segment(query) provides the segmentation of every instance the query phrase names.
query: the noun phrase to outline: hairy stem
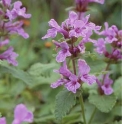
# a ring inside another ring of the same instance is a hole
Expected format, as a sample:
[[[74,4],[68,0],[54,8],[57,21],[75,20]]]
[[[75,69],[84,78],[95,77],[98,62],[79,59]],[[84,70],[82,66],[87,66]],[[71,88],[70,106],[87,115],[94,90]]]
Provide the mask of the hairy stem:
[[[79,99],[81,107],[82,111],[81,109],[82,113],[84,122],[84,124],[86,124],[86,120],[85,116],[84,105],[82,94],[82,92],[79,97]]]
[[[96,110],[96,106],[93,111],[89,121],[88,124],[91,124],[93,118],[95,114],[97,109]]]

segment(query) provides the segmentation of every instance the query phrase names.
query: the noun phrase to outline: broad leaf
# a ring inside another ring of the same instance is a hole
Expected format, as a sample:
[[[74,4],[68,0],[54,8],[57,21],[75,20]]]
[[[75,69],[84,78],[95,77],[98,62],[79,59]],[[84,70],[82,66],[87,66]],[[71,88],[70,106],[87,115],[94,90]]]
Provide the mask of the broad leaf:
[[[21,80],[28,85],[30,85],[34,82],[32,76],[31,78],[31,74],[30,76],[27,72],[22,71],[24,70],[17,69],[14,67],[9,66],[6,62],[2,61],[0,61],[0,73],[8,73],[12,74],[15,78],[17,78]]]
[[[89,102],[94,105],[102,112],[109,113],[107,112],[111,111],[114,106],[116,102],[116,97],[112,95],[111,96],[107,96],[103,95],[102,96],[94,94],[91,94],[88,99],[89,99]]]
[[[73,106],[73,104],[74,106],[76,101],[75,100],[75,94],[72,93],[66,90],[64,90],[62,91],[56,96],[56,100],[55,113],[56,118],[58,121],[62,120],[62,119],[70,110]]]

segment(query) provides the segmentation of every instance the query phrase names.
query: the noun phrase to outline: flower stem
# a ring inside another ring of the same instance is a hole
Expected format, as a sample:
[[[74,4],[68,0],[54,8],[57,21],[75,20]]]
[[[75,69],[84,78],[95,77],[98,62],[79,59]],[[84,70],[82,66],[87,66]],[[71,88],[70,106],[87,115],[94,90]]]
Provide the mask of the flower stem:
[[[73,70],[75,75],[76,75],[76,69],[75,64],[75,60],[72,59]]]
[[[97,109],[96,110],[96,106],[93,111],[89,121],[88,124],[91,124],[93,118],[95,114]]]
[[[84,122],[84,124],[86,124],[86,120],[85,116],[84,105],[82,94],[82,92],[79,97],[79,99],[81,107],[82,111],[81,109],[82,113]]]

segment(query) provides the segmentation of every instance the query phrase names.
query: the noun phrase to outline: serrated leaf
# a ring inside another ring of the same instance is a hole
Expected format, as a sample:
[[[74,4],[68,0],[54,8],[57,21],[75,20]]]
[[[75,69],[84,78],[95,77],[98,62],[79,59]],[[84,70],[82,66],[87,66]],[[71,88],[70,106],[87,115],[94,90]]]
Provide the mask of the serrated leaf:
[[[88,99],[89,99],[89,102],[97,107],[97,109],[98,109],[102,112],[109,113],[107,112],[111,111],[114,106],[116,102],[116,97],[112,95],[111,96],[107,96],[103,95],[102,96],[94,94],[91,94]]]
[[[43,64],[41,63],[37,63],[33,65],[32,65],[28,71],[28,73],[32,76],[36,83],[33,83],[32,87],[39,86],[37,85],[44,84],[49,84],[56,81],[58,79],[59,75],[57,74],[56,76],[55,72],[54,74],[52,70],[55,68],[57,68],[57,67],[56,63]]]
[[[24,70],[17,69],[14,67],[9,66],[6,62],[2,61],[0,61],[0,73],[9,73],[13,75],[14,77],[19,79],[23,81],[25,84],[30,85],[34,82],[32,76],[28,74],[29,73],[22,71]]]
[[[64,90],[59,93],[58,94],[56,97],[56,101],[55,112],[56,119],[59,121],[61,121],[64,116],[68,113],[73,106],[73,104],[74,106],[76,102],[75,99],[75,94],[72,93],[66,90]]]

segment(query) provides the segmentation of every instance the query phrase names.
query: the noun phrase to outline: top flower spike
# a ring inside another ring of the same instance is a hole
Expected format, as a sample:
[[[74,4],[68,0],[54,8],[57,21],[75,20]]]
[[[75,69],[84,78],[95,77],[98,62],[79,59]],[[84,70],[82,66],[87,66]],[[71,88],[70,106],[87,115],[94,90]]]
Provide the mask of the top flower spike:
[[[69,18],[67,19],[63,22],[62,23],[60,27],[54,19],[51,19],[49,22],[50,29],[46,32],[48,33],[43,37],[41,38],[44,39],[49,38],[49,37],[53,38],[56,37],[57,33],[59,33],[63,35],[65,39],[68,38],[76,37],[77,38],[81,36],[81,37],[89,39],[88,38],[92,35],[92,31],[95,31],[100,30],[101,27],[100,26],[96,26],[94,23],[90,22],[88,22],[90,15],[89,15],[85,17],[81,20],[79,20],[77,13],[76,13],[72,11],[70,12],[69,13]]]
[[[22,4],[20,1],[16,1],[14,4],[14,6],[12,10],[8,10],[7,8],[7,11],[6,16],[10,18],[9,19],[10,21],[18,17],[19,16],[21,16],[25,18],[30,18],[31,16],[31,14],[26,14],[25,11],[26,13],[26,8],[25,7],[21,8]]]
[[[11,5],[11,0],[0,0],[0,5],[1,3],[2,7],[0,7],[0,19],[1,17],[0,24],[0,30],[1,36],[4,35],[2,36],[10,34],[16,34],[20,35],[24,38],[26,39],[30,37],[29,36],[24,30],[22,27],[23,23],[22,21],[16,21],[16,20],[18,17],[29,18],[31,17],[31,14],[26,14],[26,8],[24,7],[22,7],[22,5],[21,1],[17,1],[12,4]]]

